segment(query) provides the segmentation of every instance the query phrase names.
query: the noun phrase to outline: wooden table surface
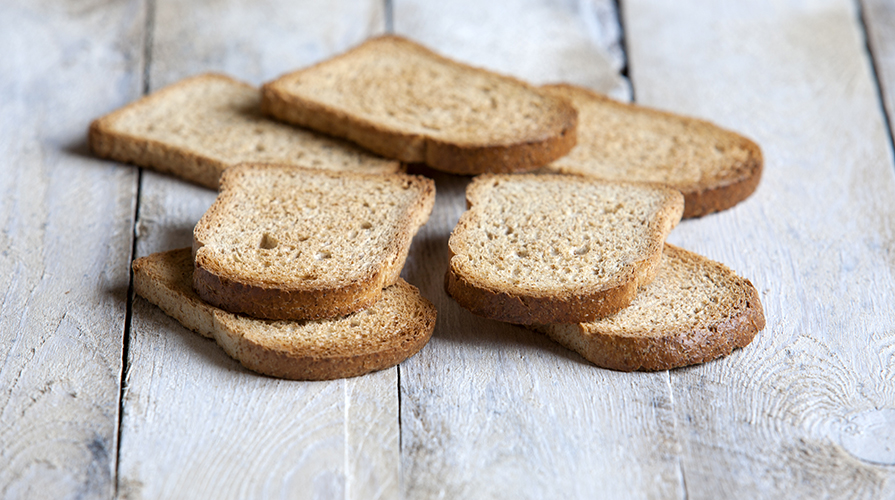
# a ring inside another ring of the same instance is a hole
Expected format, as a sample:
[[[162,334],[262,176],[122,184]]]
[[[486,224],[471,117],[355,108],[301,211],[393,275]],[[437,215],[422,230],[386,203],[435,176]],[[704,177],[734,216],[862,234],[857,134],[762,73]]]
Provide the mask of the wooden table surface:
[[[0,471],[0,498],[684,498],[895,498],[895,166],[888,117],[895,109],[895,4],[881,0],[645,0],[371,1],[207,0],[8,0],[0,3]],[[308,383],[270,379],[246,371],[213,343],[190,332],[129,291],[133,257],[189,245],[193,226],[215,197],[213,192],[138,168],[95,159],[85,145],[90,120],[183,77],[213,69],[256,84],[325,58],[386,30],[405,35],[449,56],[537,82],[569,81],[651,106],[712,120],[754,138],[765,152],[765,173],[756,194],[732,210],[680,223],[669,241],[724,263],[756,284],[768,322],[751,345],[725,359],[671,372],[629,374],[598,369],[537,333],[471,316],[442,291],[448,235],[463,209],[466,178],[436,174],[437,202],[429,222],[416,237],[403,276],[436,304],[439,316],[433,339],[420,353],[393,369],[349,380]]]

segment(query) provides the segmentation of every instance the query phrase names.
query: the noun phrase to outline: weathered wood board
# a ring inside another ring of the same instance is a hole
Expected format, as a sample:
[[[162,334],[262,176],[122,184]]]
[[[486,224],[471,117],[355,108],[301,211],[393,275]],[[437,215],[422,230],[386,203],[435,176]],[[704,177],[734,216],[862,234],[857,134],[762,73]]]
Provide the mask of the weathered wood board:
[[[642,103],[707,118],[750,135],[762,146],[767,167],[756,195],[733,210],[680,224],[670,241],[726,263],[756,283],[769,324],[748,348],[723,361],[671,373],[675,420],[681,446],[681,466],[689,498],[747,497],[836,498],[892,498],[895,472],[895,370],[895,262],[892,251],[895,246],[895,170],[854,2],[834,0],[760,3],[692,1],[670,4],[649,0],[632,0],[624,4],[630,73],[637,100]]]
[[[135,300],[120,459],[120,493],[125,498],[213,497],[218,498],[394,498],[399,488],[397,369],[393,369],[359,378],[326,382],[295,382],[262,377],[244,369],[213,342],[188,331],[142,299]],[[188,3],[162,0],[155,5],[148,81],[152,90],[202,71],[218,71],[257,84],[340,51],[384,29],[383,6],[378,2],[356,1],[334,6],[328,2],[246,1],[209,1]],[[141,188],[137,249],[139,255],[191,245],[193,227],[215,197],[213,192],[145,171]]]
[[[879,90],[889,121],[895,116],[895,4],[884,0],[860,0],[863,25],[866,31],[865,35],[872,57]],[[893,131],[889,130],[890,136]]]
[[[36,2],[14,1],[0,4],[0,189],[0,425],[0,498],[108,498],[114,493],[122,340],[124,333],[137,170],[92,160],[87,153],[86,134],[90,119],[138,95],[142,32],[141,1],[104,2],[101,7],[51,1]]]

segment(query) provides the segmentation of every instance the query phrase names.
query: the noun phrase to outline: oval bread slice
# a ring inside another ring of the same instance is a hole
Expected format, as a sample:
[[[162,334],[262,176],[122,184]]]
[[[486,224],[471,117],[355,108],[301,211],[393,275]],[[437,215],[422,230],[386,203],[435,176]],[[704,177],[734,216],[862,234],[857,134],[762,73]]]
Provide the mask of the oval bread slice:
[[[446,290],[461,305],[479,316],[519,324],[544,323],[578,323],[614,314],[632,301],[638,287],[653,279],[661,260],[662,246],[667,235],[680,219],[684,200],[679,192],[664,186],[603,181],[576,176],[520,174],[478,176],[467,188],[468,211],[462,215],[449,240],[451,259],[446,278]]]
[[[260,162],[302,166],[308,168],[384,173],[398,173],[402,168],[399,162],[374,156],[349,143],[271,120],[260,114],[260,90],[224,75],[210,73],[191,77],[171,85],[94,121],[88,130],[91,150],[98,156],[154,169],[212,189],[217,189],[222,171],[241,162]]]
[[[334,319],[298,322],[290,321],[268,321],[232,314],[214,307],[202,301],[191,288],[193,266],[189,247],[150,255],[133,261],[135,291],[191,330],[216,340],[228,354],[250,370],[273,377],[300,380],[324,380],[356,376],[394,366],[419,351],[430,339],[436,319],[435,307],[420,295],[416,288],[401,280],[384,290],[381,299],[369,308],[354,314]]]
[[[629,307],[612,316],[598,321],[573,325],[542,325],[535,328],[598,366],[623,371],[656,371],[702,363],[730,354],[735,348],[744,348],[765,325],[763,309],[757,292],[749,280],[739,277],[724,265],[688,251],[666,244],[663,263],[656,278],[642,289]]]
[[[685,198],[684,218],[696,217],[730,208],[748,197],[757,188],[763,169],[763,158],[760,148],[749,139],[705,121],[616,101],[587,89],[570,85],[550,85],[542,89],[571,101],[579,111],[578,142],[568,155],[549,164],[546,169],[562,173],[590,176],[603,179],[663,183],[681,191]]]
[[[222,178],[221,192],[194,229],[195,270],[193,287],[203,300],[224,310],[267,319],[317,319],[341,316],[367,307],[378,301],[383,289],[395,283],[403,267],[412,238],[429,217],[436,192],[433,181],[424,177],[402,174],[382,175],[308,170],[274,165],[243,164],[227,170]]]
[[[415,43],[397,36],[384,36],[372,39],[340,56],[284,76],[263,86],[263,111],[276,118],[350,140],[378,154],[410,163],[425,163],[433,168],[451,173],[515,172],[536,169],[565,154],[575,145],[577,112],[567,101],[518,80],[446,59]]]

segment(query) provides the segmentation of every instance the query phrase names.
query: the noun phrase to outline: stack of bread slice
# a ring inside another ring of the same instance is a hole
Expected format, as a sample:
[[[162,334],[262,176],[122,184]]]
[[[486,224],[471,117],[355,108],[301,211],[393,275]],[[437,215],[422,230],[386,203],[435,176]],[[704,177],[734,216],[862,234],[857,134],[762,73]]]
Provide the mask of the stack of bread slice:
[[[748,344],[764,324],[763,310],[754,287],[722,265],[663,242],[680,220],[684,209],[684,196],[678,191],[660,184],[608,181],[568,175],[480,175],[467,187],[467,211],[462,215],[450,238],[450,262],[445,281],[447,292],[462,306],[483,317],[528,326],[542,332],[599,366],[620,370],[662,370],[708,361]]]
[[[154,254],[134,261],[135,290],[189,328],[216,340],[226,352],[251,370],[271,376],[294,379],[315,380],[349,377],[393,366],[422,348],[433,332],[436,312],[431,303],[420,296],[419,291],[399,278],[413,236],[426,221],[434,203],[434,184],[430,179],[404,174],[370,174],[335,172],[265,164],[241,164],[227,169],[221,177],[221,193],[194,229],[194,248]]]
[[[193,251],[175,250],[135,261],[135,289],[193,330],[215,338],[229,354],[253,370],[279,377],[313,379],[351,376],[392,365],[419,350],[431,334],[436,312],[417,290],[398,278],[412,237],[429,216],[435,198],[433,181],[403,173],[406,163],[421,163],[450,174],[477,175],[467,190],[468,209],[449,239],[451,259],[445,283],[448,294],[477,315],[539,329],[598,365],[621,370],[659,370],[705,361],[747,344],[765,322],[753,285],[719,264],[664,243],[682,217],[696,217],[732,207],[755,191],[763,169],[761,151],[752,141],[707,122],[622,103],[570,85],[536,87],[516,79],[452,61],[399,36],[375,37],[339,56],[268,82],[260,90],[222,75],[207,74],[184,80],[95,121],[90,128],[90,146],[97,155],[155,169],[222,192],[195,229]]]

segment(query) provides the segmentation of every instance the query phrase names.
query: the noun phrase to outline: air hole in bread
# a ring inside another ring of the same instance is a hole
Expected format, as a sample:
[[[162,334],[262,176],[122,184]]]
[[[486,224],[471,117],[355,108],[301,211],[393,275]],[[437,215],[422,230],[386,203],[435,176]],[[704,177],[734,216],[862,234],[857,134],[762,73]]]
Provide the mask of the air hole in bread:
[[[523,249],[516,252],[517,257],[521,258],[525,258],[529,257],[530,254],[529,254],[528,250]]]
[[[350,327],[351,327],[355,328],[360,326],[360,321],[356,320],[352,320],[350,323]]]
[[[590,246],[587,244],[575,249],[573,253],[578,256],[584,255],[588,253],[590,250]]]
[[[266,149],[264,145],[259,143],[255,145],[255,151],[258,152],[262,152]]]
[[[372,228],[372,224],[370,222],[366,221],[362,223],[361,224],[361,228],[367,230]]]
[[[275,249],[279,243],[276,238],[265,232],[262,236],[259,244],[259,248],[268,250]]]
[[[330,252],[328,251],[320,251],[315,254],[315,258],[318,260],[322,260],[331,258],[332,256]]]

